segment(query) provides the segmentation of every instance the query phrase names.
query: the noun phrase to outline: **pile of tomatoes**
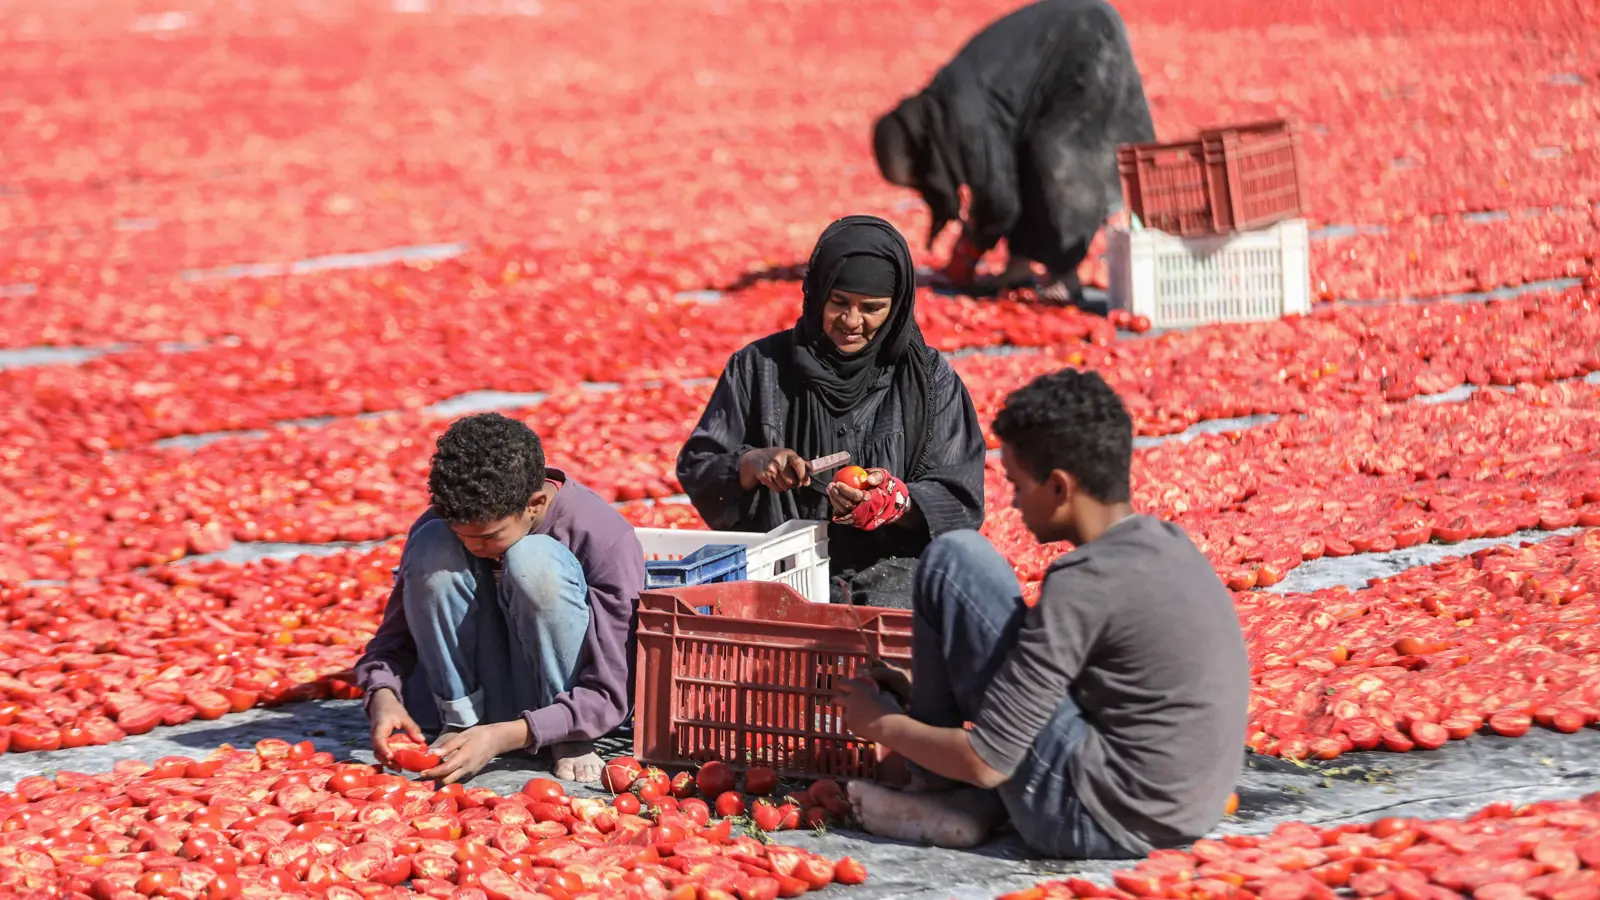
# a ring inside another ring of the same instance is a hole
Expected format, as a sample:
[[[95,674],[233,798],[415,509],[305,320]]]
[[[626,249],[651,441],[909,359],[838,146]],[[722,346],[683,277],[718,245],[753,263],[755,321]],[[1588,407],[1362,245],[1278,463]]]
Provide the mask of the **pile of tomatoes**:
[[[1382,405],[1341,413],[1318,412],[1229,435],[1214,435],[1139,451],[1136,466],[1136,505],[1182,524],[1235,590],[1269,586],[1306,560],[1439,542],[1600,523],[1600,468],[1587,449],[1600,441],[1600,388],[1563,384],[1506,393],[1484,390],[1463,404]],[[15,656],[5,666],[0,691],[20,707],[10,715],[11,747],[20,750],[107,740],[148,724],[218,714],[217,694],[230,699],[227,709],[351,692],[346,673],[379,620],[398,544],[374,551],[247,565],[164,566],[93,582],[4,588]],[[379,510],[389,519],[368,518],[363,532],[246,521],[216,535],[173,523],[172,556],[199,549],[203,540],[377,537],[380,524],[399,532],[407,520],[396,497],[418,510],[426,501],[419,486],[391,498],[346,473],[317,482],[349,503],[329,505],[354,524],[357,513]],[[1036,544],[1010,509],[997,465],[989,464],[990,513],[984,529],[1031,585],[1063,547]],[[639,419],[626,401],[640,396],[616,391],[614,404],[587,403],[579,394],[551,402],[551,415],[566,415],[574,433],[599,420],[598,434],[634,432],[669,453],[669,432]],[[644,524],[704,527],[686,504],[625,504],[624,514]],[[396,440],[387,465],[407,467],[416,486],[423,482],[426,445]],[[265,450],[241,441],[227,444],[253,453],[238,465],[268,469]],[[694,398],[679,388],[660,388],[654,397],[681,396],[686,410]],[[160,659],[165,669],[143,672],[144,658]],[[192,475],[180,468],[165,476],[176,485]],[[135,512],[118,520],[150,530]],[[309,475],[317,470],[280,455]]]
[[[1383,899],[1454,900],[1466,895],[1478,900],[1583,900],[1600,892],[1600,793],[1577,799],[1542,801],[1520,806],[1499,800],[1462,819],[1423,820],[1397,817],[1321,828],[1301,823],[1282,824],[1268,835],[1228,835],[1219,840],[1202,839],[1186,850],[1159,850],[1129,870],[1117,871],[1108,887],[1079,878],[1048,882],[1003,896],[1000,900],[1044,900],[1164,898],[1185,897],[1200,900],[1326,900],[1349,895]]]
[[[247,337],[174,354],[147,347],[78,364],[0,370],[0,435],[41,452],[84,454],[138,447],[175,435],[264,428],[303,418],[413,409],[473,390],[540,391],[576,387],[581,381],[630,383],[712,377],[739,345],[792,324],[798,312],[797,286],[790,282],[753,286],[709,304],[668,298],[600,306],[590,289],[575,293],[570,279],[486,278],[468,261],[451,260],[420,273],[413,268],[362,276],[364,293],[381,300],[329,308],[324,284],[293,288],[323,313],[314,319],[284,318]],[[944,349],[1007,345],[1051,348],[1051,353],[959,360],[958,368],[986,410],[1029,373],[1070,363],[1100,370],[1131,395],[1142,433],[1165,434],[1235,410],[1297,412],[1309,403],[1350,404],[1378,396],[1393,401],[1464,384],[1509,384],[1572,377],[1600,368],[1600,319],[1590,294],[1573,290],[1490,304],[1339,310],[1277,323],[1207,328],[1154,341],[1114,342],[1114,327],[1105,319],[1026,304],[925,297],[919,319],[931,343]],[[484,295],[469,311],[431,302],[441,291]],[[503,341],[480,340],[487,328],[506,333]],[[552,328],[570,337],[558,343],[541,339]]]
[[[470,390],[549,392],[543,404],[516,411],[542,435],[550,458],[644,524],[702,528],[673,474],[675,457],[729,352],[797,318],[800,265],[822,227],[844,212],[882,213],[906,231],[918,266],[942,262],[954,235],[926,245],[927,211],[876,173],[863,140],[869,124],[994,15],[985,5],[764,3],[756,16],[627,0],[412,4],[316,11],[236,3],[154,15],[132,0],[40,5],[0,23],[0,58],[11,97],[0,187],[0,346],[130,343],[88,364],[0,370],[0,750],[49,752],[272,704],[357,695],[348,671],[378,624],[400,545],[283,563],[172,565],[244,541],[366,541],[399,536],[424,505],[427,458],[444,423],[420,408]],[[1287,115],[1302,124],[1305,193],[1313,222],[1357,227],[1313,244],[1313,280],[1321,300],[1478,291],[1562,276],[1586,286],[1485,304],[1322,308],[1306,317],[1129,340],[1148,322],[920,292],[919,325],[937,349],[1034,348],[1037,352],[955,359],[986,426],[1011,389],[1067,364],[1102,372],[1124,397],[1140,435],[1174,435],[1202,421],[1276,413],[1277,423],[1138,452],[1136,505],[1184,526],[1235,593],[1254,669],[1248,746],[1290,759],[1430,747],[1481,732],[1570,731],[1600,723],[1595,633],[1600,550],[1596,531],[1469,555],[1353,590],[1282,596],[1262,592],[1309,559],[1600,524],[1600,391],[1571,380],[1600,369],[1597,71],[1581,35],[1600,29],[1594,4],[1357,0],[1335,5],[1149,0],[1124,10],[1160,133]],[[734,835],[736,818],[764,832],[843,823],[850,811],[833,782],[788,790],[760,766],[738,778],[719,762],[671,778],[622,758],[605,767],[612,798],[571,798],[539,779],[514,796],[410,781],[272,740],[248,750],[24,780],[0,800],[0,891],[28,896],[232,898],[304,891],[347,900],[415,893],[466,900],[512,897],[772,898],[863,879],[861,867]],[[1156,855],[1106,889],[1074,881],[1030,895],[1326,900],[1337,890],[1390,900],[1595,900],[1597,804],[1493,807],[1466,823],[1385,822],[1320,831],[1303,826]],[[1066,548],[1036,546],[990,465],[986,530],[1035,596],[1045,563]],[[448,242],[454,257],[341,271],[329,253]],[[155,446],[162,437],[265,428],[191,450]],[[1466,384],[1491,388],[1456,406],[1407,403]],[[1104,285],[1103,235],[1079,273]],[[226,271],[237,263],[275,263],[270,275]],[[841,38],[911,30],[903,42]]]
[[[704,825],[708,817],[743,819],[760,832],[767,833],[805,828],[820,829],[850,821],[852,810],[839,783],[831,779],[819,779],[803,789],[783,791],[778,774],[769,767],[757,765],[745,769],[742,793],[738,788],[739,773],[722,760],[705,762],[693,773],[685,771],[670,776],[656,767],[647,768],[631,757],[618,757],[605,763],[600,784],[614,795],[612,805],[623,813],[635,813],[641,808],[655,808],[684,813]]]
[[[161,726],[213,718],[261,705],[360,696],[349,672],[380,621],[400,547],[392,543],[371,552],[263,561],[244,566],[209,564],[165,568],[71,585],[0,588],[0,751],[43,751],[114,742]]]
[[[847,857],[833,862],[806,851],[736,834],[732,817],[712,822],[702,804],[688,812],[661,806],[624,808],[597,797],[568,797],[559,782],[537,777],[509,797],[491,790],[413,781],[360,764],[342,763],[311,745],[268,739],[245,751],[226,745],[199,760],[181,757],[119,762],[110,773],[26,777],[0,799],[0,890],[17,897],[87,896],[93,900],[129,900],[150,896],[208,900],[309,895],[341,900],[379,900],[419,894],[452,900],[573,900],[614,897],[654,900],[773,900],[867,879],[864,867]]]
[[[192,451],[138,446],[133,432],[106,430],[63,410],[60,428],[42,429],[25,409],[56,396],[47,392],[16,404],[15,415],[32,431],[14,438],[27,452],[0,461],[7,498],[0,524],[0,580],[99,576],[225,548],[231,540],[360,541],[400,534],[425,502],[423,484],[432,442],[446,422],[415,411],[222,440]],[[955,363],[987,424],[1008,392],[1037,374],[1072,364],[1102,372],[1124,396],[1141,435],[1174,434],[1200,421],[1251,414],[1370,408],[1465,384],[1533,384],[1569,378],[1600,369],[1600,316],[1590,292],[1574,290],[1488,304],[1329,310],[1314,316],[1257,325],[1210,328],[1143,341],[1082,342],[1035,353],[961,357]],[[673,473],[676,455],[712,388],[704,382],[630,385],[611,391],[557,390],[542,404],[516,412],[542,435],[551,459],[614,501],[667,497],[680,491]],[[102,397],[96,405],[117,416],[140,415],[121,402]],[[184,379],[183,392],[202,397],[211,389]],[[506,388],[527,389],[537,380],[502,382]]]
[[[1592,529],[1531,545],[1494,547],[1383,579],[1357,591],[1334,589],[1308,594],[1235,593],[1235,602],[1248,643],[1253,681],[1248,746],[1260,753],[1295,758],[1331,759],[1351,750],[1432,748],[1485,731],[1516,738],[1535,725],[1567,733],[1600,723],[1600,671],[1593,663],[1600,646],[1600,533]]]
[[[457,2],[334,15],[209,8],[161,17],[123,0],[99,0],[87,6],[45,10],[0,34],[11,82],[26,83],[10,133],[4,221],[12,236],[0,283],[35,283],[37,302],[4,305],[4,345],[252,333],[236,315],[164,311],[177,272],[449,240],[504,245],[507,235],[539,235],[539,248],[616,279],[595,294],[609,304],[633,292],[702,288],[803,261],[816,232],[843,211],[883,212],[909,231],[919,264],[939,258],[923,249],[927,216],[874,170],[865,139],[872,119],[926,79],[996,11],[909,0],[871,9],[834,9],[854,35],[916,24],[903,46],[847,40],[807,3],[768,4],[754,22],[699,9],[677,16],[637,0],[611,0],[598,7]],[[1304,192],[1316,220],[1387,228],[1386,233],[1319,244],[1316,263],[1332,297],[1422,292],[1548,275],[1594,251],[1595,111],[1587,99],[1597,73],[1576,36],[1597,24],[1586,6],[1549,3],[1514,24],[1489,2],[1470,4],[1476,16],[1435,0],[1374,4],[1281,29],[1283,13],[1246,4],[1148,0],[1126,14],[1159,135],[1176,136],[1219,123],[1289,115],[1304,124]],[[219,62],[209,55],[216,39],[262,43]],[[218,71],[216,82],[181,81],[172,73],[205,63]],[[560,38],[569,43],[535,60],[516,51]],[[337,289],[326,310],[362,300],[360,288]],[[1514,219],[1475,224],[1462,213],[1507,210]],[[816,66],[805,92],[792,90],[792,72]],[[377,63],[399,48],[407,55],[404,73]],[[462,313],[474,306],[466,292],[439,298]],[[660,91],[656,103],[639,105],[636,90],[645,83]],[[764,52],[729,59],[725,47],[755,44]],[[615,58],[605,73],[586,69],[601,51]],[[283,59],[295,60],[294,79],[281,77]],[[150,66],[152,45],[170,65]]]
[[[1311,559],[1399,549],[1431,541],[1450,544],[1481,537],[1506,537],[1517,531],[1600,525],[1600,466],[1590,449],[1600,438],[1600,416],[1594,414],[1600,387],[1564,384],[1544,391],[1481,391],[1459,404],[1381,406],[1347,413],[1314,412],[1242,431],[1165,444],[1135,453],[1134,505],[1183,526],[1233,589],[1275,585],[1290,570]],[[983,531],[1012,561],[1024,581],[1038,579],[1060,548],[1037,546],[1008,505],[1009,491],[996,463],[991,461],[985,488],[990,510]],[[1576,398],[1577,406],[1553,405],[1567,396]]]

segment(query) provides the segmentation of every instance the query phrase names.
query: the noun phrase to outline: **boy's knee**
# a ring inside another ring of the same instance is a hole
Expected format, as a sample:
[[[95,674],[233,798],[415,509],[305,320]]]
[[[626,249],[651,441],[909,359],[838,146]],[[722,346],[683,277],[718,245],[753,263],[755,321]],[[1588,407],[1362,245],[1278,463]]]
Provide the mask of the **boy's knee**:
[[[502,581],[516,601],[539,610],[553,610],[570,606],[575,602],[585,602],[587,587],[581,564],[567,547],[547,535],[529,535],[511,547],[504,555]]]
[[[919,561],[919,572],[924,570],[935,571],[947,570],[952,567],[966,565],[995,554],[993,546],[976,530],[964,529],[946,532],[934,538],[924,550]]]
[[[434,573],[464,571],[470,570],[472,566],[471,554],[462,542],[443,520],[434,519],[424,524],[409,536],[402,555],[402,569],[423,578]]]

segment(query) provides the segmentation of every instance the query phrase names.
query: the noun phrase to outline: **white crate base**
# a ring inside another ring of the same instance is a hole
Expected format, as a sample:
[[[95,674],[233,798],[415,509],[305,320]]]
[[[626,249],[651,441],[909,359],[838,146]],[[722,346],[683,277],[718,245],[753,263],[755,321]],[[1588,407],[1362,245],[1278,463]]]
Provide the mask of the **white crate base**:
[[[1309,230],[1305,221],[1297,218],[1255,231],[1224,235],[1183,238],[1150,229],[1133,232],[1118,227],[1107,230],[1111,306],[1148,317],[1156,328],[1185,327],[1213,323],[1269,320],[1310,311]]]
[[[708,544],[737,544],[746,546],[746,578],[753,581],[776,581],[786,584],[811,602],[829,603],[829,554],[826,521],[794,520],[766,533],[715,531],[683,529],[635,528],[647,560],[680,559]]]

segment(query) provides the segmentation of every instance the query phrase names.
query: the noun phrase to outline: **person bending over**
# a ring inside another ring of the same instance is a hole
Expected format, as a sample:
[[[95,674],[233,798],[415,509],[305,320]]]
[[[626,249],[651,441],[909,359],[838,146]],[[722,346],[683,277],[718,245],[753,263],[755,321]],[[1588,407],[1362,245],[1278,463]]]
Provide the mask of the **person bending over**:
[[[1156,133],[1122,18],[1105,0],[1042,0],[1009,13],[980,32],[917,94],[906,99],[874,125],[874,153],[881,173],[891,183],[917,190],[929,206],[933,220],[928,246],[948,223],[962,217],[959,189],[964,185],[971,191],[970,209],[944,276],[957,288],[973,288],[978,259],[1004,237],[1011,261],[998,286],[1003,289],[1032,282],[1032,262],[1042,263],[1049,273],[1038,294],[1049,303],[1081,302],[1082,290],[1077,271],[1097,230],[1123,200],[1116,151],[1119,144],[1153,141]]]
[[[940,535],[923,555],[914,580],[912,673],[866,675],[847,683],[842,702],[850,731],[906,758],[915,776],[908,792],[855,781],[848,790],[865,828],[883,836],[958,847],[980,843],[1006,812],[1025,843],[1038,853],[1061,858],[1127,858],[1190,842],[1217,825],[1241,768],[1250,681],[1242,632],[1229,594],[1206,559],[1178,526],[1135,513],[1130,503],[1131,421],[1118,397],[1097,374],[1068,370],[1040,377],[1009,396],[993,425],[1016,510],[1038,540],[1076,545],[1048,567],[1037,606],[1026,607],[1011,565],[983,538],[971,530]]]
[[[974,405],[961,379],[944,358],[926,344],[915,320],[915,272],[905,239],[888,221],[858,214],[835,221],[819,237],[804,277],[802,310],[795,327],[752,342],[731,356],[697,425],[678,456],[677,475],[697,511],[713,529],[766,532],[794,519],[827,519],[833,602],[907,608],[916,560],[933,536],[952,530],[977,527],[982,521],[985,443]],[[811,473],[809,460],[847,450],[852,462],[868,469],[869,481],[860,490],[833,479],[834,473]]]
[[[379,762],[390,763],[389,738],[398,730],[422,740],[421,723],[443,733],[435,748],[443,762],[420,776],[450,783],[471,777],[495,757],[517,750],[551,750],[556,777],[587,782],[599,779],[601,763],[591,742],[618,727],[631,712],[631,643],[638,596],[646,581],[643,551],[632,526],[601,497],[557,469],[547,469],[540,439],[526,424],[493,412],[459,419],[439,438],[428,478],[432,506],[411,526],[381,625],[355,670],[365,692],[373,746]]]

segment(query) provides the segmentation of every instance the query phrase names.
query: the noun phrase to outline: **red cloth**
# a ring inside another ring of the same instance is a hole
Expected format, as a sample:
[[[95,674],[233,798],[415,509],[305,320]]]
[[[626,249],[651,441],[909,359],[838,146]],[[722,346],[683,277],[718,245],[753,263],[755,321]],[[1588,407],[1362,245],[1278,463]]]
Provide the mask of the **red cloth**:
[[[870,531],[897,520],[905,514],[910,505],[909,491],[900,480],[881,468],[868,471],[881,473],[884,481],[876,487],[866,490],[866,498],[849,514],[835,518],[842,524],[850,524],[859,529]]]

